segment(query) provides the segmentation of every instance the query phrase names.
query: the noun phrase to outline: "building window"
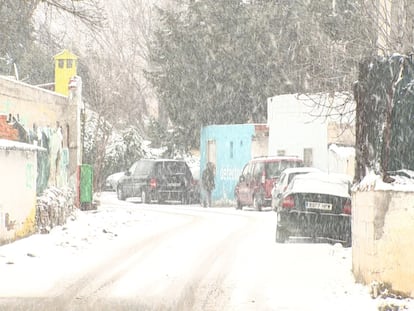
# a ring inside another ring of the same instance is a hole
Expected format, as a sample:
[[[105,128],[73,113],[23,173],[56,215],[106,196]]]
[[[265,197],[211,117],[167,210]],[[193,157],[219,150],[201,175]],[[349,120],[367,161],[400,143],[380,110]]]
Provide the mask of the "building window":
[[[230,157],[232,160],[233,156],[233,142],[230,142]]]
[[[63,59],[59,59],[58,62],[58,67],[60,68],[64,68],[64,60]]]
[[[73,60],[71,59],[67,59],[67,68],[72,68],[73,66]]]
[[[286,155],[286,151],[284,150],[277,150],[277,156],[285,156]]]
[[[304,165],[307,166],[313,166],[313,152],[312,148],[304,148],[304,154],[303,152],[304,158],[303,156],[304,161]]]

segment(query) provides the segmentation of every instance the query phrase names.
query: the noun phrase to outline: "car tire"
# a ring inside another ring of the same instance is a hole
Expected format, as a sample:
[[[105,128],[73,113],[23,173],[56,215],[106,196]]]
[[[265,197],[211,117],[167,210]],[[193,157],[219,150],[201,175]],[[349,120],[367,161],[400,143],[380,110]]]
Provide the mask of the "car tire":
[[[149,194],[144,188],[141,192],[141,202],[144,203],[148,204],[150,203],[150,199]]]
[[[261,211],[262,209],[261,202],[259,198],[259,195],[254,195],[253,200],[253,208],[256,210]]]
[[[345,242],[341,244],[343,245],[343,247],[347,248],[352,247],[352,237],[350,233],[347,233],[345,238]]]
[[[287,231],[279,226],[276,226],[276,243],[285,243],[288,237]]]
[[[122,188],[122,186],[118,185],[117,190],[117,196],[118,200],[124,200],[122,201],[126,200],[125,194]]]

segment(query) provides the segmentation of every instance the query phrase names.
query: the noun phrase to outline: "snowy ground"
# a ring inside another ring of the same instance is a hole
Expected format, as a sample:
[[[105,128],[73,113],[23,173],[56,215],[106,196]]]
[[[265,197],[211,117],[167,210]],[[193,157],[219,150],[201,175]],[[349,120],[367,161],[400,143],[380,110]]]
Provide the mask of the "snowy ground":
[[[236,211],[232,208],[204,209],[195,205],[186,207],[171,205],[155,208],[156,212],[140,208],[145,205],[118,201],[115,197],[115,193],[103,193],[101,197],[101,205],[97,211],[77,212],[65,226],[54,228],[50,234],[32,236],[0,247],[0,311],[2,297],[41,297],[53,295],[60,285],[69,284],[75,279],[91,270],[105,258],[109,249],[113,252],[128,247],[132,236],[148,237],[157,233],[157,228],[162,226],[164,230],[174,230],[187,220],[183,218],[177,218],[175,213],[182,211],[188,215],[201,215],[209,220],[214,218],[221,231],[212,234],[217,236],[230,229],[221,218],[223,214],[229,217],[238,216],[239,228],[247,226],[246,217],[254,217],[256,222],[263,222],[262,228],[244,241],[248,247],[244,249],[237,245],[230,246],[223,244],[222,254],[230,254],[237,251],[238,257],[229,259],[213,260],[217,265],[224,264],[228,272],[222,284],[232,288],[226,299],[234,307],[230,310],[259,310],[253,307],[255,298],[266,297],[266,310],[275,310],[268,306],[277,306],[276,310],[315,310],[307,307],[318,305],[320,310],[347,310],[414,310],[414,302],[409,299],[371,299],[368,287],[355,283],[351,271],[351,249],[337,245],[317,244],[277,244],[273,242],[273,222],[275,218],[273,212]],[[169,246],[184,254],[189,262],[184,265],[174,262],[165,263],[165,257],[158,258],[158,264],[168,271],[170,281],[173,276],[176,281],[187,278],[187,274],[192,272],[191,267],[197,259],[197,250],[218,247],[210,244],[216,241],[201,237],[202,227],[208,223],[198,222],[192,226],[197,229],[194,234],[201,234],[196,238],[183,240],[181,247],[171,240]],[[129,273],[113,286],[111,295],[128,295],[133,281],[136,287],[136,275],[145,276],[145,267],[135,267],[136,273]],[[211,267],[210,271],[212,278],[222,274],[217,267]],[[193,245],[193,254],[185,254],[189,240]],[[269,236],[265,241],[257,242],[257,237],[262,234]],[[262,254],[267,251],[267,256],[256,258],[251,254]],[[401,306],[394,309],[382,307],[386,305]],[[165,287],[159,284],[154,289],[161,290]],[[178,233],[174,238],[174,242],[181,237]],[[320,271],[326,271],[326,275],[320,275]],[[168,209],[176,212],[168,214]],[[297,291],[287,290],[296,287]],[[181,270],[187,266],[187,271]]]

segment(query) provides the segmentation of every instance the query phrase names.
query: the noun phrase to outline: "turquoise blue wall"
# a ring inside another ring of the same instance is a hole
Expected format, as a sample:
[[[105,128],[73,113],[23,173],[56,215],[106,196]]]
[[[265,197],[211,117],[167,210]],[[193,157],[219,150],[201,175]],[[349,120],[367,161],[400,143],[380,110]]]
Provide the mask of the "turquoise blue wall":
[[[212,203],[234,201],[234,189],[244,165],[251,159],[252,141],[252,137],[255,133],[255,126],[252,124],[241,124],[237,125],[212,125],[201,128],[200,147],[200,173],[204,170],[207,160],[207,146],[209,140],[216,140],[216,176],[215,180],[216,186],[212,194]]]

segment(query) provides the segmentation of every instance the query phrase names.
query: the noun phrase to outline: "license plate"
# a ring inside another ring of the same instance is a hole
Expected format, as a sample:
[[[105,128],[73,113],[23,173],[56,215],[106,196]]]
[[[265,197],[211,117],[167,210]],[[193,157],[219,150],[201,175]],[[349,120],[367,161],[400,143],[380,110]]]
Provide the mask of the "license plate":
[[[328,210],[332,210],[332,204],[326,203],[315,202],[311,202],[307,201],[305,204],[306,209],[311,209]]]
[[[182,184],[178,183],[168,183],[168,186],[171,187],[178,187]]]

